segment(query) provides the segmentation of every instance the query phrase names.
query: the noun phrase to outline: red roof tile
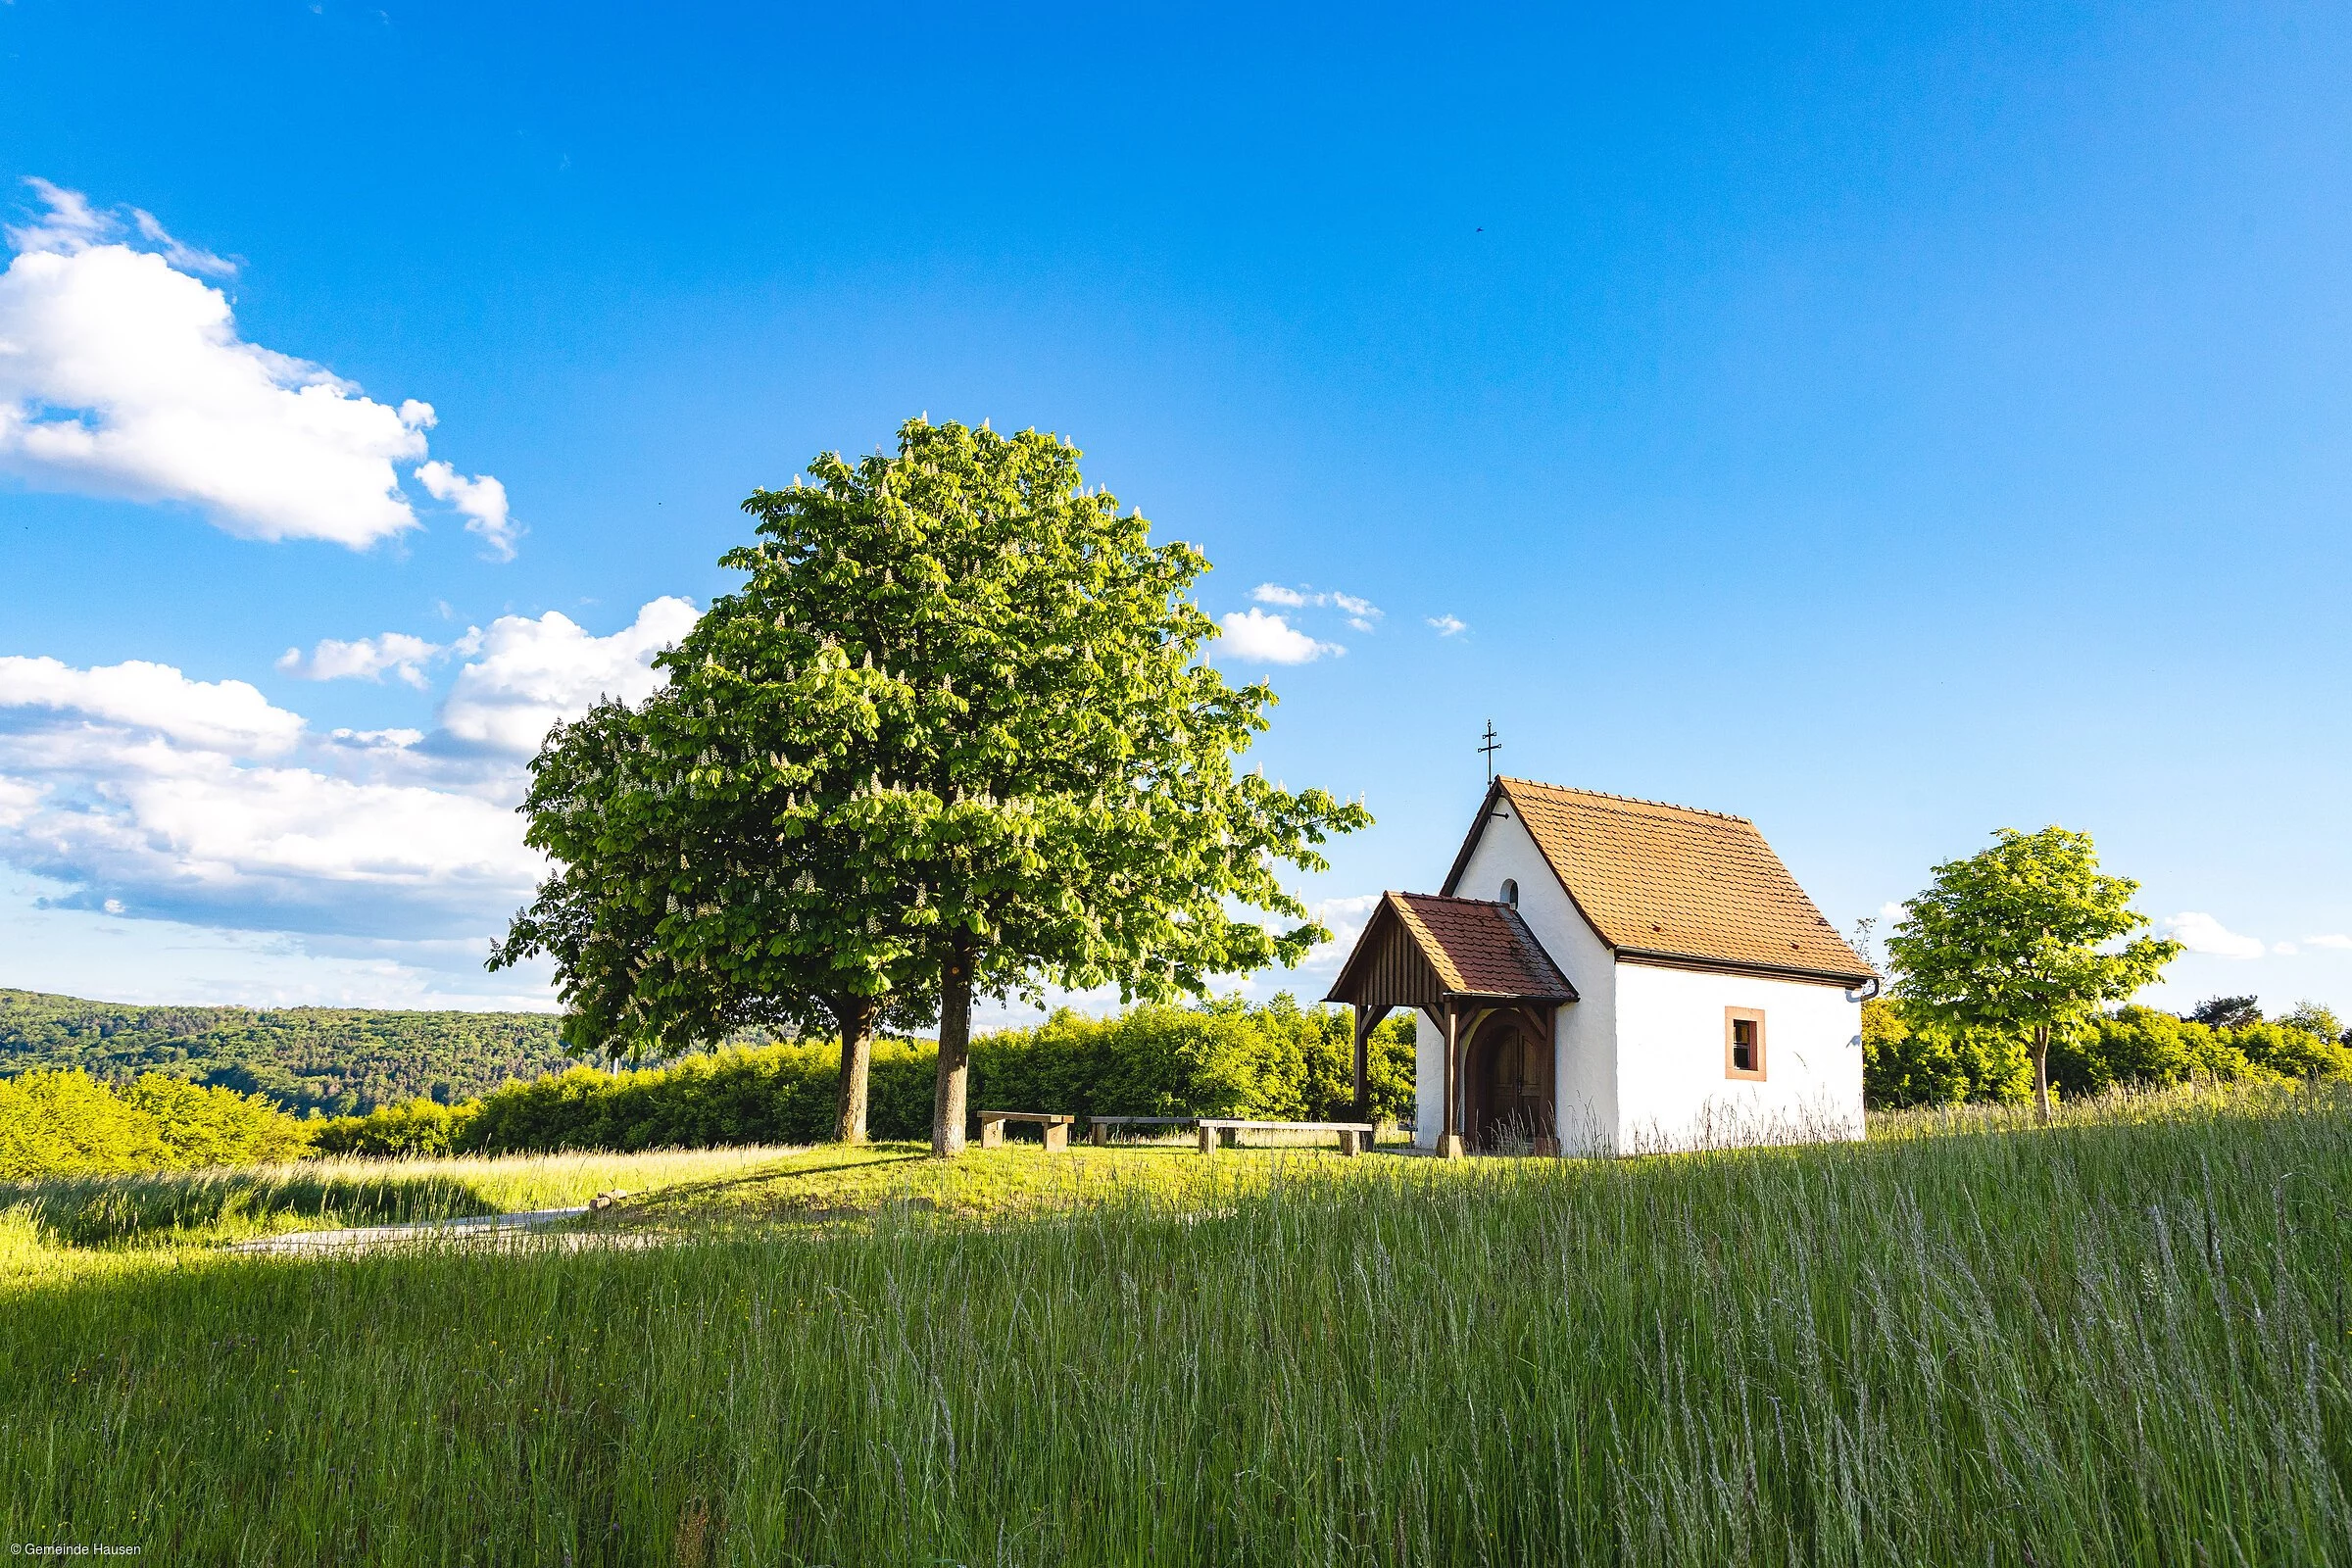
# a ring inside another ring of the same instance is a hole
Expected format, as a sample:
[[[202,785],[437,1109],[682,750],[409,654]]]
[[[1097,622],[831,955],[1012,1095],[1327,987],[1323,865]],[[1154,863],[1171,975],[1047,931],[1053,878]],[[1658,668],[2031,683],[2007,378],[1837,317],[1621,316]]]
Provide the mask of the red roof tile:
[[[1602,940],[1625,956],[1782,970],[1861,984],[1873,972],[1823,916],[1749,820],[1716,812],[1507,778],[1498,779],[1446,885],[1453,887],[1497,799],[1515,810],[1574,902]]]
[[[1446,990],[1463,995],[1573,997],[1576,993],[1514,908],[1504,904],[1442,896],[1391,892],[1385,895],[1429,955]]]

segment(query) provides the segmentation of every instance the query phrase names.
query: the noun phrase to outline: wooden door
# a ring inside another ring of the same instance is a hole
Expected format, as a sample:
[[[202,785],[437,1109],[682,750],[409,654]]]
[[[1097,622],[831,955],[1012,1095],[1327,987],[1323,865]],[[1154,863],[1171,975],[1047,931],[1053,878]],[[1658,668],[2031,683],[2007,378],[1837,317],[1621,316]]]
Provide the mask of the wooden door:
[[[1501,1147],[1532,1148],[1554,1137],[1554,1076],[1550,1041],[1535,1034],[1525,1019],[1506,1015],[1491,1019],[1480,1029],[1471,1054],[1472,1102],[1470,1105],[1472,1146],[1490,1152]]]

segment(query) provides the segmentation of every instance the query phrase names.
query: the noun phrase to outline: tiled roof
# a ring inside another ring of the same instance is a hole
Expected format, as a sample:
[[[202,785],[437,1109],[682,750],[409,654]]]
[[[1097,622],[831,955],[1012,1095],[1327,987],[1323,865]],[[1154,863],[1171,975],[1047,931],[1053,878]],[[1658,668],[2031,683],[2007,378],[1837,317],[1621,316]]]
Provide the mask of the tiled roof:
[[[1445,991],[1464,995],[1573,998],[1578,994],[1528,928],[1516,910],[1507,905],[1443,896],[1390,892],[1384,896],[1429,958]]]
[[[1623,953],[1696,962],[1774,968],[1863,983],[1872,972],[1816,907],[1749,820],[1715,812],[1502,777],[1486,810],[1499,798],[1518,813],[1567,891],[1604,942]],[[1460,875],[1471,846],[1467,844],[1447,886]]]

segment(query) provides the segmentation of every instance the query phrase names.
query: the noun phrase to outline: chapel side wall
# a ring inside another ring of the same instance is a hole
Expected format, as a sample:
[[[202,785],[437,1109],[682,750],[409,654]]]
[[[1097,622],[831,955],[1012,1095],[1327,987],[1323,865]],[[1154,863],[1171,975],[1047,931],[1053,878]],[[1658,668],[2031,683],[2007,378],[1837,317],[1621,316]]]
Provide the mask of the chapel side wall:
[[[1504,879],[1518,882],[1520,915],[1582,999],[1559,1008],[1554,1069],[1558,1130],[1565,1153],[1612,1153],[1620,1124],[1616,1004],[1617,966],[1612,953],[1583,917],[1508,802],[1496,800],[1495,813],[1450,893],[1463,898],[1499,901]],[[1425,1082],[1442,1098],[1443,1041],[1438,1034],[1435,1050],[1423,1053]],[[1442,1099],[1432,1098],[1423,1125],[1430,1130],[1424,1144],[1433,1148]]]
[[[1740,1144],[1860,1139],[1864,1132],[1860,1006],[1838,986],[1632,964],[1617,964],[1618,1022],[1621,1044],[1618,1144],[1624,1152]],[[1765,1078],[1760,1081],[1726,1076],[1726,1007],[1755,1008],[1765,1012]]]

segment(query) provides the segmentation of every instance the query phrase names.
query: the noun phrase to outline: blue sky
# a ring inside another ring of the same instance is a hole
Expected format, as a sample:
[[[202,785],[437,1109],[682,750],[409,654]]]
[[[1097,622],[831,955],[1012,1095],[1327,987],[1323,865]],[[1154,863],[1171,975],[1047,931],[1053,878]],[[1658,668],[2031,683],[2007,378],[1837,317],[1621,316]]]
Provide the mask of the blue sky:
[[[729,582],[713,561],[746,531],[734,504],[826,449],[870,449],[912,413],[1061,431],[1086,450],[1088,474],[1212,558],[1204,608],[1253,620],[1217,657],[1281,690],[1268,771],[1366,797],[1380,821],[1300,889],[1344,923],[1367,893],[1439,882],[1483,783],[1476,736],[1491,717],[1512,773],[1748,814],[1841,927],[1906,896],[1998,826],[2082,828],[2195,947],[2155,1001],[2240,991],[2352,1006],[2348,570],[2352,17],[2319,8],[1652,8],[1639,17],[1499,10],[556,8],[273,3],[196,9],[18,0],[0,6],[0,201],[15,231],[0,302],[0,983],[140,1000],[544,1005],[544,976],[483,976],[478,956],[530,879],[508,808],[535,734],[596,689],[635,689],[650,652]]]

